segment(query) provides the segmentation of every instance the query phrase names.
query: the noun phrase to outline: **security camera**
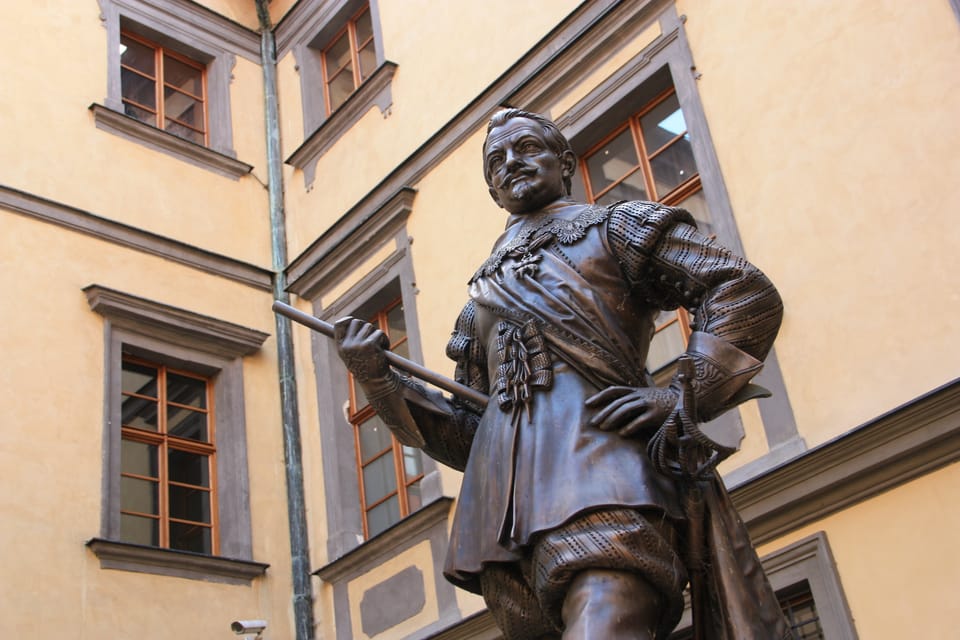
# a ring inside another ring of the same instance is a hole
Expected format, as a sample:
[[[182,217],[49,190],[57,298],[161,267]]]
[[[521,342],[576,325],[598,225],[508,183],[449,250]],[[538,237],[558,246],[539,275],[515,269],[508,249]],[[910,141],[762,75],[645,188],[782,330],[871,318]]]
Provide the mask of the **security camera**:
[[[235,634],[240,635],[259,634],[263,632],[267,626],[267,622],[264,620],[238,620],[231,623],[231,629]]]

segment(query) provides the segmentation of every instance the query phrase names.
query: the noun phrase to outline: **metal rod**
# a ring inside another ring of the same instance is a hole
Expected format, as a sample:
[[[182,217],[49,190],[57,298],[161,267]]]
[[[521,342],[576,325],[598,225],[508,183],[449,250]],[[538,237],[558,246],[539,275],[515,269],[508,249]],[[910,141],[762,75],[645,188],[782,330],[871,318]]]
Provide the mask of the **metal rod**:
[[[489,397],[478,391],[435,372],[390,351],[386,351],[385,355],[388,362],[395,367],[413,375],[420,379],[482,407],[486,407],[489,401]],[[275,301],[272,308],[275,312],[285,316],[330,338],[334,338],[334,329],[333,325],[282,302]]]

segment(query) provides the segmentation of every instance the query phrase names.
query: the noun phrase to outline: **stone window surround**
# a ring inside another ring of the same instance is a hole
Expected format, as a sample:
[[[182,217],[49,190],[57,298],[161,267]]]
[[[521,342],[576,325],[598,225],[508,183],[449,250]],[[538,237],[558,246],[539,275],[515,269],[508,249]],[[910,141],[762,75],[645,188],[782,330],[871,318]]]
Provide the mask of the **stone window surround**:
[[[100,536],[89,541],[88,546],[101,560],[101,567],[232,583],[248,582],[265,571],[268,565],[252,561],[252,547],[243,391],[243,357],[256,353],[269,335],[263,332],[138,297],[94,284],[83,288],[91,309],[104,317],[105,347],[105,400],[103,503]],[[121,359],[124,352],[149,358],[180,368],[213,376],[216,412],[218,511],[220,556],[212,556],[119,542],[121,386]]]
[[[304,172],[304,186],[308,191],[312,188],[316,166],[320,156],[330,148],[375,104],[385,118],[389,115],[392,102],[391,85],[398,65],[385,59],[377,0],[300,0],[277,26],[278,59],[292,52],[300,78],[304,141],[287,159],[287,163]],[[323,93],[324,85],[321,50],[364,5],[369,5],[374,34],[376,69],[337,110],[328,115]]]
[[[98,0],[107,37],[107,92],[103,105],[95,104],[89,106],[98,128],[168,154],[187,162],[235,179],[251,172],[252,166],[238,160],[233,145],[230,88],[233,68],[238,54],[260,65],[259,35],[189,0]],[[140,34],[206,65],[208,146],[199,145],[125,115],[122,102],[119,46],[121,29]]]

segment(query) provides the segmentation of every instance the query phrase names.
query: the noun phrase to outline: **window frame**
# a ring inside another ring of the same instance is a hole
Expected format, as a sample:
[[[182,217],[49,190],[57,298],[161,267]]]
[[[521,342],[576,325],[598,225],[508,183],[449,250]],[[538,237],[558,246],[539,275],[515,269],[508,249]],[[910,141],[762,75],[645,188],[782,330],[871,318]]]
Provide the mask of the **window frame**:
[[[180,369],[147,359],[124,353],[121,358],[121,372],[127,363],[153,368],[157,370],[157,393],[156,398],[121,390],[121,405],[128,398],[138,398],[155,404],[158,417],[156,432],[121,423],[121,449],[124,442],[136,442],[156,447],[157,477],[139,475],[123,470],[123,454],[121,453],[121,486],[125,477],[157,483],[158,548],[178,549],[171,544],[170,526],[175,523],[199,526],[210,530],[209,551],[199,552],[208,555],[219,555],[219,522],[217,505],[216,422],[214,382],[211,377]],[[210,523],[203,523],[176,518],[171,513],[171,490],[173,486],[205,490],[208,494],[207,505]],[[207,468],[208,488],[172,480],[169,468],[169,451],[181,451],[203,456]],[[169,432],[169,405],[203,413],[206,417],[207,437],[205,442],[177,437]],[[169,373],[204,382],[204,408],[200,409],[174,403],[167,396]],[[122,521],[124,515],[154,518],[154,514],[125,510],[121,499],[120,512]]]
[[[146,299],[92,283],[83,289],[91,309],[103,317],[105,341],[104,356],[104,454],[103,499],[99,537],[89,540],[88,545],[101,561],[101,567],[239,584],[246,583],[264,573],[268,565],[253,561],[243,381],[244,358],[258,352],[269,334],[239,325]],[[216,516],[219,530],[217,554],[204,554],[123,542],[120,537],[121,409],[121,384],[122,360],[125,354],[213,379],[213,406],[217,408],[212,429],[217,438],[216,475],[210,479],[217,485]]]
[[[133,102],[121,93],[121,101],[125,108],[128,103],[139,109],[153,113],[157,124],[152,125],[132,115],[137,120],[197,144],[207,145],[209,136],[207,88],[207,66],[169,47],[138,34],[134,31],[121,27],[121,43],[124,38],[134,41],[153,50],[154,54],[154,78],[139,70],[124,64],[121,57],[121,89],[122,87],[122,71],[127,70],[139,76],[152,80],[154,85],[154,97],[156,108],[152,109],[148,106]],[[201,129],[175,119],[169,118],[178,124],[200,134],[203,139],[200,143],[170,131],[166,125],[168,118],[166,112],[166,91],[168,87],[197,101],[201,107]],[[171,58],[200,72],[201,91],[199,97],[167,83],[165,58]]]
[[[373,14],[368,2],[353,16],[347,20],[345,25],[328,42],[321,50],[321,67],[323,76],[324,98],[327,117],[346,103],[350,96],[335,106],[332,104],[330,86],[335,77],[344,71],[345,67],[340,67],[331,76],[329,66],[329,51],[346,36],[350,55],[351,74],[353,81],[353,89],[349,95],[353,95],[372,74],[375,69],[364,76],[359,53],[370,45],[376,50],[376,34],[372,27]],[[371,22],[371,33],[368,39],[362,43],[358,42],[357,24],[364,15],[368,15]]]

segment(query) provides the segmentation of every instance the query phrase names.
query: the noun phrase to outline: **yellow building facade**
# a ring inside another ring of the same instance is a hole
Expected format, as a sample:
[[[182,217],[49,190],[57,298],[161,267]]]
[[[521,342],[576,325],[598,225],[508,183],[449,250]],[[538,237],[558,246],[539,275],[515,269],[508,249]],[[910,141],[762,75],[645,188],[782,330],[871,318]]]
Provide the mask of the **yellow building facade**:
[[[720,468],[787,612],[805,638],[951,638],[960,565],[954,549],[960,442],[958,231],[951,214],[960,206],[960,80],[953,67],[960,51],[960,10],[955,0],[807,3],[694,0],[493,0],[486,2],[407,0],[52,0],[17,4],[2,25],[0,242],[3,375],[2,466],[8,488],[0,502],[1,615],[15,638],[227,638],[235,620],[266,620],[265,639],[498,639],[481,599],[447,584],[440,573],[461,474],[392,441],[355,390],[326,339],[271,312],[274,299],[329,321],[351,313],[381,322],[398,352],[450,376],[445,347],[471,276],[504,226],[505,215],[490,199],[480,171],[485,122],[503,105],[545,113],[557,122],[582,160],[574,193],[598,201],[643,197],[688,207],[703,228],[768,273],[785,301],[784,325],[760,379],[774,396],[743,405],[710,426],[741,445]],[[665,316],[650,368],[665,377],[685,338],[689,316]]]

